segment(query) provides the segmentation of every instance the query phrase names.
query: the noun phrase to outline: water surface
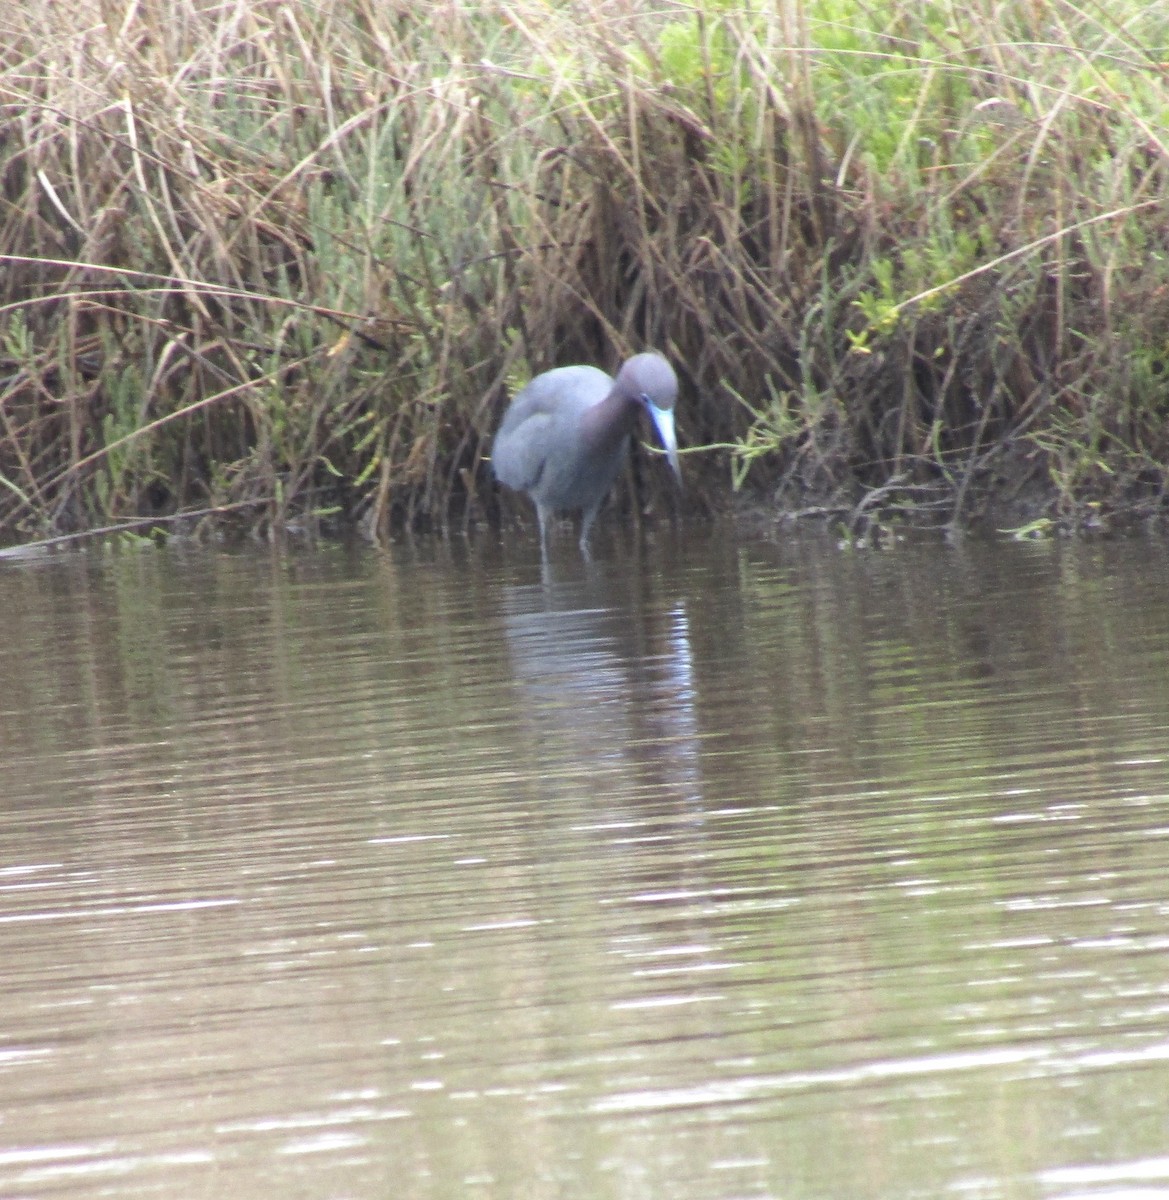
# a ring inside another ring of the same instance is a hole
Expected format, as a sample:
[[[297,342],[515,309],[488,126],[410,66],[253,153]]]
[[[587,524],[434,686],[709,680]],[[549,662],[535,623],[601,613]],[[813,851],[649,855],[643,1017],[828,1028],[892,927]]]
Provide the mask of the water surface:
[[[158,549],[0,564],[0,1195],[493,1198],[1108,1197],[1169,1197],[1169,556],[1160,544],[901,546],[876,554],[846,552],[813,536],[744,543],[720,529],[691,528],[634,546],[606,531],[587,566],[566,537],[543,574],[530,541],[264,554]]]

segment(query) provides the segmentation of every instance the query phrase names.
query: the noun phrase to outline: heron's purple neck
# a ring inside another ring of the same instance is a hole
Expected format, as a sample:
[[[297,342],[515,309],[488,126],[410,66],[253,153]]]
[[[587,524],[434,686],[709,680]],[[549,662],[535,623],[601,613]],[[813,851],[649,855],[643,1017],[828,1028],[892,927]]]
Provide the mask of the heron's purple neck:
[[[583,414],[580,424],[580,436],[590,447],[599,451],[614,448],[631,433],[636,424],[640,406],[636,399],[614,387],[605,399],[594,405]]]

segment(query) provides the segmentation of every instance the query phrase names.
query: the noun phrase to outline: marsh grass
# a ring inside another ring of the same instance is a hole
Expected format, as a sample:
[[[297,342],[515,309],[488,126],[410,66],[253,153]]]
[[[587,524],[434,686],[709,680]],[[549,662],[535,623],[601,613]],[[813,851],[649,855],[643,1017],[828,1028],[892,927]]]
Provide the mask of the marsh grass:
[[[899,507],[967,520],[992,497],[1028,496],[1050,516],[1075,522],[1109,508],[1159,508],[1166,490],[1169,332],[1169,15],[1136,0],[867,5],[858,0],[652,6],[609,0],[396,4],[359,0],[107,0],[77,4],[22,0],[0,17],[0,532],[22,538],[196,511],[189,524],[235,518],[261,533],[350,521],[380,538],[397,522],[467,523],[499,512],[484,457],[506,395],[534,372],[568,360],[607,363],[652,344],[683,365],[681,431],[687,454],[688,503],[710,507],[740,488],[785,508],[839,511],[853,525]]]

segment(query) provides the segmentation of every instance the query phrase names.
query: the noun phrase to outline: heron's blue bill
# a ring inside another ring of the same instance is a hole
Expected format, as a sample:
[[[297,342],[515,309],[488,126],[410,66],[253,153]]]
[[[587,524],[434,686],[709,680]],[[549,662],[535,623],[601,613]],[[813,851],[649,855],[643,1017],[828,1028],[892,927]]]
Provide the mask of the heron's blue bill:
[[[681,480],[676,438],[674,413],[672,409],[663,409],[647,402],[646,406],[655,426],[671,467],[677,478]]]

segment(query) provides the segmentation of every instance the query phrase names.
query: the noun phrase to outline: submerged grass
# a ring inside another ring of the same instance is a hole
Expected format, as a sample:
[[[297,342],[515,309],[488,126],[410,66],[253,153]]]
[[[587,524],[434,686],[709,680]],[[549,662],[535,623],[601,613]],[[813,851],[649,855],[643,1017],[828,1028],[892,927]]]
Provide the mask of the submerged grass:
[[[195,511],[204,522],[234,513],[268,535],[312,522],[353,522],[376,538],[398,523],[470,521],[498,510],[484,456],[507,393],[534,372],[565,361],[615,362],[651,344],[682,365],[684,441],[691,503],[708,504],[743,488],[785,509],[838,511],[855,525],[898,506],[962,521],[1019,498],[1023,514],[1079,523],[1115,510],[1161,511],[1169,471],[1169,11],[1140,1],[988,0],[881,5],[835,0],[769,5],[510,0],[422,5],[363,0],[81,0],[21,0],[0,16],[0,534],[21,539]]]

